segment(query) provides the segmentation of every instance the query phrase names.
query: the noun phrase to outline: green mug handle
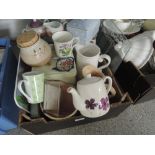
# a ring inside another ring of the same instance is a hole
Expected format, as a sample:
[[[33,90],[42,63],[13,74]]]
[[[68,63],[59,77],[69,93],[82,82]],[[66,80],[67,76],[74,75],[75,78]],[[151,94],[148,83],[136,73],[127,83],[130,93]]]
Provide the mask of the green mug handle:
[[[23,95],[30,101],[32,102],[32,98],[30,97],[23,91],[22,84],[28,82],[25,80],[20,80],[18,83],[18,88],[19,90],[22,94]]]

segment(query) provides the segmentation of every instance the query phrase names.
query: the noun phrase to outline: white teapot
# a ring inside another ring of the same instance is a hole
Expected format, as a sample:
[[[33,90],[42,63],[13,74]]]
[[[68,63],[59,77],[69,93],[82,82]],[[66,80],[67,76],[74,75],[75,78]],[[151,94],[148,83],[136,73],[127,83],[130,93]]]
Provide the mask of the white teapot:
[[[112,81],[111,77],[107,76],[103,77],[105,78],[97,77],[92,77],[91,74],[89,74],[83,79],[77,82],[77,90],[74,88],[70,87],[67,89],[68,93],[71,93],[73,98],[73,103],[76,109],[79,110],[82,115],[86,117],[93,118],[99,117],[104,115],[109,111],[110,107],[109,98],[108,99],[108,94],[112,86]],[[105,87],[105,82],[108,81],[108,85],[106,86]]]

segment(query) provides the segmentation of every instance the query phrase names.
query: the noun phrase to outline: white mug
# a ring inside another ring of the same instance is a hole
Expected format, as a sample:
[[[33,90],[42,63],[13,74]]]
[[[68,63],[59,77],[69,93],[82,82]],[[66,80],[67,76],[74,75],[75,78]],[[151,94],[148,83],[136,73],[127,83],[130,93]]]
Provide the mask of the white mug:
[[[33,71],[29,72],[23,73],[23,80],[20,80],[18,83],[18,88],[22,95],[24,95],[27,99],[30,104],[37,104],[43,102],[44,92],[44,73],[43,73],[39,71]],[[24,84],[25,89],[22,88],[22,84]]]
[[[99,47],[98,46],[91,43],[81,48],[77,51],[77,60],[76,58],[77,69],[79,77],[82,77],[82,70],[84,66],[89,65],[93,65],[94,67],[98,67],[98,62],[102,62],[105,58],[107,61],[107,63],[106,64],[99,67],[100,70],[101,68],[101,70],[107,67],[108,67],[111,62],[111,57],[106,54],[104,54],[100,55],[100,51],[101,52]]]
[[[48,33],[49,33],[53,34],[57,32],[65,30],[64,29],[63,24],[58,21],[53,21],[51,22],[45,22],[43,25],[45,26],[47,34]]]
[[[70,32],[64,31],[59,31],[61,32],[57,32],[53,34],[52,38],[54,42],[55,50],[58,57],[72,57],[73,55],[72,50],[73,52],[73,49],[79,41],[79,39],[78,38],[74,38],[72,34]]]

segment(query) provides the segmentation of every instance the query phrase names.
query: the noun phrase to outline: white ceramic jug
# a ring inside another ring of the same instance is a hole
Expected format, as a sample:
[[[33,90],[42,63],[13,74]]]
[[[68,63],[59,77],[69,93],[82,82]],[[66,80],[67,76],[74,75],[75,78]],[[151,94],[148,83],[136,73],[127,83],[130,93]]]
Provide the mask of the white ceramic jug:
[[[67,91],[72,94],[73,99],[73,103],[76,109],[79,110],[82,115],[86,117],[92,118],[99,117],[104,115],[109,111],[110,107],[109,98],[108,99],[108,94],[112,86],[112,81],[111,77],[107,76],[103,77],[105,78],[95,77],[91,77],[91,74],[88,75],[83,79],[77,82],[77,91],[75,88],[69,87]],[[108,85],[106,88],[105,83],[107,81],[108,81]]]

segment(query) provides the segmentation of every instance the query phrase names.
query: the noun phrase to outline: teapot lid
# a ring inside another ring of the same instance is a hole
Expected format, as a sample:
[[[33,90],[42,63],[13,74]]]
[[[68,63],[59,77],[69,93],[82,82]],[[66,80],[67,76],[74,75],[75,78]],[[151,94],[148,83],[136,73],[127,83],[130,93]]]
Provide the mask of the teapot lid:
[[[83,85],[84,86],[97,83],[98,82],[102,79],[102,78],[94,76],[91,76],[91,74],[88,74],[86,77],[76,83],[79,85]]]
[[[25,48],[23,47],[28,47],[34,44],[39,38],[39,37],[35,31],[28,31],[24,32],[18,36],[16,42],[17,40],[17,45],[20,47]]]

